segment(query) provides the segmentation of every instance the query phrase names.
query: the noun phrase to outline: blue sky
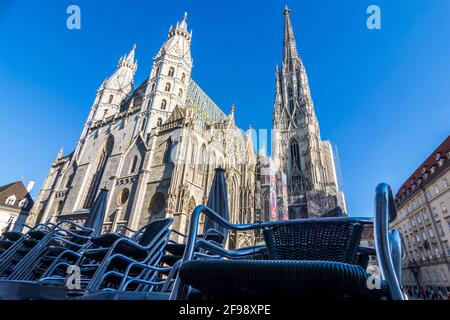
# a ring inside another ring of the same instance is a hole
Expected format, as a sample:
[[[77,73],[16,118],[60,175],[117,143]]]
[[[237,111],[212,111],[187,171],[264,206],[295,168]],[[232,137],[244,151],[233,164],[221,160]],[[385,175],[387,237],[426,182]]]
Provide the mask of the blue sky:
[[[189,12],[189,26],[194,30],[192,48],[194,63],[193,78],[227,113],[232,103],[236,104],[236,120],[241,127],[270,128],[275,86],[275,65],[281,61],[284,1],[180,1],[127,1],[51,0],[41,1],[1,0],[0,7],[0,108],[1,113],[0,184],[22,179],[35,179],[37,183],[33,196],[37,193],[60,147],[70,152],[74,147],[101,81],[113,72],[119,57],[128,51],[133,43],[137,43],[139,67],[136,77],[136,83],[143,81],[149,72],[153,57],[166,37],[169,26],[181,18],[185,10]],[[292,19],[298,47],[308,72],[313,98],[323,137],[338,146],[349,212],[354,216],[373,215],[373,190],[379,182],[388,182],[396,189],[450,132],[450,43],[449,0],[350,0],[346,1],[306,0],[290,1]],[[71,4],[80,5],[82,13],[82,30],[70,32],[65,26],[67,6]],[[382,11],[382,30],[372,32],[366,28],[366,8],[371,4],[378,4]]]

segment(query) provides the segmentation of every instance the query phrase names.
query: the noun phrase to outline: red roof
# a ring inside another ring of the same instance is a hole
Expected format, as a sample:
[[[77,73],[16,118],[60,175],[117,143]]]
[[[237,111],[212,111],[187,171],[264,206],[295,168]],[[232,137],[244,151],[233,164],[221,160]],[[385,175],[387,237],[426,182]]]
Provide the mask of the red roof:
[[[400,188],[397,193],[395,198],[398,205],[400,202],[401,204],[403,196],[409,195],[408,191],[415,191],[412,186],[416,185],[416,188],[431,178],[435,174],[440,171],[439,169],[450,162],[450,134],[440,146],[436,148],[433,152],[416,170],[404,183]],[[434,172],[431,171],[434,166]]]

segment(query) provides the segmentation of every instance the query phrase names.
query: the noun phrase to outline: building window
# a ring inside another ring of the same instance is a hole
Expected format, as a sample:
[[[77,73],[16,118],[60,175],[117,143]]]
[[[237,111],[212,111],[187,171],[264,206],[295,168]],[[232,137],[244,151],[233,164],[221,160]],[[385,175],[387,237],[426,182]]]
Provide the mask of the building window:
[[[153,83],[152,85],[151,92],[154,92],[156,88],[156,83]]]
[[[14,205],[16,201],[17,200],[15,195],[11,195],[13,196],[10,196],[6,199],[5,204],[9,206],[14,206]]]
[[[130,190],[128,188],[124,188],[118,195],[117,200],[117,204],[120,206],[124,205],[128,200],[130,195]]]
[[[181,98],[183,97],[183,89],[179,89],[178,97]]]
[[[173,77],[175,72],[175,68],[174,67],[170,67],[168,74],[169,77]]]
[[[433,216],[437,217],[435,216],[438,216],[438,213],[436,207],[434,207],[432,208]]]
[[[288,90],[288,96],[291,97],[293,96],[293,91],[292,87],[289,87]]]
[[[156,219],[162,218],[163,211],[165,206],[165,197],[163,193],[158,192],[153,196],[149,206],[148,212],[149,212],[151,220]]]
[[[196,149],[197,147],[195,142],[193,142],[191,151],[191,155],[190,159],[192,167],[195,168],[196,154]]]
[[[110,105],[113,101],[114,96],[112,95],[110,95],[109,100],[108,104],[109,103]]]
[[[61,214],[63,209],[64,203],[62,200],[58,202],[56,208],[56,212],[57,214]]]
[[[442,224],[439,222],[437,225],[438,232],[441,237],[445,236],[445,235]]]
[[[442,211],[444,214],[447,213],[447,209],[445,203],[443,202],[440,203]]]
[[[130,174],[134,173],[135,172],[138,160],[138,156],[137,155],[133,157],[132,166],[131,164]]]
[[[170,83],[166,83],[165,90],[166,92],[170,92],[171,90],[171,84]]]
[[[166,110],[167,106],[167,100],[163,99],[161,103],[161,108],[162,110]]]
[[[206,147],[204,144],[201,148],[201,152],[200,152],[198,161],[197,162],[197,166],[198,170],[204,173],[205,171],[206,173],[207,156]]]
[[[186,75],[187,74],[183,73],[181,78],[181,82],[184,84],[186,79]]]
[[[448,242],[444,242],[444,246],[445,246],[447,252],[447,256],[450,256],[450,244],[449,246]]]
[[[443,181],[444,188],[448,188],[449,186],[449,184],[447,178],[444,178]]]
[[[438,195],[440,191],[438,185],[435,185],[434,187],[436,195],[437,193]]]
[[[163,159],[164,163],[170,163],[171,161],[172,144],[173,144],[171,139],[170,137],[167,141],[166,145],[166,149],[164,154],[164,158]]]
[[[289,100],[289,110],[291,114],[294,112],[294,104],[293,100]]]
[[[141,127],[141,131],[143,131],[145,129],[146,123],[146,118],[143,118],[142,121]]]
[[[162,118],[158,118],[157,122],[157,126],[160,127],[162,124]]]
[[[27,198],[22,199],[19,203],[19,208],[23,208],[25,209],[28,204],[29,203]]]
[[[293,166],[295,164],[300,170],[300,157],[299,146],[297,140],[293,139],[291,142],[290,148],[291,156],[291,162]]]

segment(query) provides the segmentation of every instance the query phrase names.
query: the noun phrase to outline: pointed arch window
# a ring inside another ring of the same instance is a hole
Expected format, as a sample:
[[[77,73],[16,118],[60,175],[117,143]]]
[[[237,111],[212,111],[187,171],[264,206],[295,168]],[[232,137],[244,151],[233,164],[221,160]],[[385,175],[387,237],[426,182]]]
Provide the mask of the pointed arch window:
[[[164,194],[159,192],[152,197],[148,210],[148,211],[150,215],[150,219],[153,220],[163,218],[164,214],[164,209],[166,204],[166,200]]]
[[[162,124],[162,118],[158,118],[157,122],[157,126],[160,127]]]
[[[298,143],[296,139],[293,139],[291,142],[290,146],[291,160],[291,164],[293,165],[295,164],[300,170],[300,156],[299,147]]]
[[[186,75],[187,74],[183,73],[181,78],[181,82],[184,84],[186,80]]]
[[[161,108],[162,110],[166,110],[167,106],[167,100],[163,99],[161,103]]]
[[[143,117],[141,127],[141,131],[143,131],[145,129],[146,123],[147,122],[145,117],[144,119]]]
[[[156,88],[156,83],[153,83],[152,85],[151,92],[154,92]]]
[[[132,166],[131,164],[130,174],[134,173],[136,170],[138,160],[138,156],[137,155],[133,157]]]
[[[181,98],[183,97],[183,89],[180,88],[179,90],[178,97]]]
[[[168,74],[169,77],[173,77],[175,73],[175,68],[174,67],[170,67]]]
[[[111,104],[113,101],[114,97],[115,96],[111,95],[109,97],[109,102],[107,103]]]
[[[196,147],[196,142],[194,141],[192,145],[191,154],[190,160],[191,162],[192,167],[195,169],[196,154],[196,150],[197,146]]]
[[[107,161],[113,150],[114,146],[114,136],[109,134],[106,144],[100,154],[96,167],[95,172],[94,170],[93,175],[87,194],[85,204],[85,208],[91,208],[92,205],[96,196],[106,167]]]
[[[197,162],[197,166],[198,170],[204,173],[205,172],[206,172],[207,157],[206,146],[204,145],[202,145],[200,154]]]
[[[64,203],[64,201],[62,200],[58,202],[56,208],[56,212],[54,213],[61,214],[63,209]]]
[[[291,97],[293,96],[293,89],[294,88],[290,87],[288,89],[288,96]]]
[[[166,83],[165,87],[165,91],[168,92],[172,91],[171,90],[171,84],[170,83]]]
[[[163,160],[166,164],[171,162],[171,157],[172,147],[173,143],[171,138],[170,138],[167,140],[166,147],[164,155],[164,159]]]
[[[291,115],[294,111],[294,102],[293,100],[289,100],[289,108]]]

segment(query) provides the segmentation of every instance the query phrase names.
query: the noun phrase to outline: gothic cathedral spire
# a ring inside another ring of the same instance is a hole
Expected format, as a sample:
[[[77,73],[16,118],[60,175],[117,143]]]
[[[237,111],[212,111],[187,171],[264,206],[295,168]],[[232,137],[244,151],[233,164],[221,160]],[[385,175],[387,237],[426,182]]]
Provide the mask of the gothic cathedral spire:
[[[146,121],[145,128],[145,133],[149,133],[153,129],[168,120],[172,112],[177,106],[182,107],[185,105],[187,92],[191,78],[191,73],[193,64],[190,47],[191,46],[192,32],[188,32],[187,13],[185,13],[182,19],[176,23],[175,27],[171,26],[168,33],[168,37],[161,47],[154,59],[152,70],[147,83],[145,105],[150,115]]]
[[[291,11],[286,4],[284,11],[284,32],[283,55],[283,65],[287,65],[292,66],[295,60],[295,62],[300,59],[297,52],[296,43],[292,26],[290,18]]]
[[[273,143],[272,150],[275,163],[288,177],[288,187],[290,212],[295,212],[291,215],[297,217],[307,214],[309,210],[306,199],[313,193],[326,193],[331,182],[326,165],[329,161],[324,150],[324,143],[321,139],[319,124],[315,112],[306,71],[298,52],[291,20],[291,10],[286,6],[283,13],[284,19],[283,60],[280,70],[277,65],[276,76],[276,92],[273,116]],[[323,210],[329,209],[325,203]]]

